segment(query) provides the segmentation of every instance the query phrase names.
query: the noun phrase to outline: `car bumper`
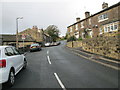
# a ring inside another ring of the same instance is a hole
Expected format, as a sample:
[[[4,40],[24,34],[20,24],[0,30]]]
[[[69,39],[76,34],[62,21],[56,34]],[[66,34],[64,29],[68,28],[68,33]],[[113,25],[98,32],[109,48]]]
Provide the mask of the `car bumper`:
[[[40,50],[40,48],[31,48],[30,51],[33,51]]]
[[[45,47],[49,47],[51,45],[45,45]]]
[[[0,69],[0,84],[4,83],[8,81],[9,73],[6,69]]]

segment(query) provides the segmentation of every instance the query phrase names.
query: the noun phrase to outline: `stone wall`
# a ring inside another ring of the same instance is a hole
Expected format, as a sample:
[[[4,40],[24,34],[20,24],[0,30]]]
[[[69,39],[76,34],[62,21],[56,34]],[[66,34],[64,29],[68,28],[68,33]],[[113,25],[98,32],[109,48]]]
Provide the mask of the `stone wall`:
[[[67,45],[69,47],[77,48],[78,47],[82,47],[82,41],[75,41],[71,42],[68,42]]]
[[[95,38],[85,39],[82,41],[73,42],[73,44],[74,42],[73,47],[82,47],[83,50],[91,52],[97,54],[113,58],[118,59],[120,59],[119,57],[120,49],[120,36],[115,36],[107,37],[103,36],[105,37],[99,37]],[[72,42],[68,42],[67,46],[70,47],[72,47]]]

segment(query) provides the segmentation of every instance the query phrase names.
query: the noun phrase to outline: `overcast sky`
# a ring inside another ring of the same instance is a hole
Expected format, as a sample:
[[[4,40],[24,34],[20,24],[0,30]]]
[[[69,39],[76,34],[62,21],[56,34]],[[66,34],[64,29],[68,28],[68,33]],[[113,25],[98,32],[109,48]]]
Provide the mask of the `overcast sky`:
[[[85,11],[89,11],[92,15],[93,14],[102,10],[102,4],[103,2],[107,2],[109,6],[110,6],[119,2],[119,0],[1,0],[2,4],[0,2],[0,31],[1,29],[0,33],[9,34],[15,34],[16,30],[16,18],[19,17],[23,17],[23,19],[21,20],[19,20],[19,31],[20,31],[24,30],[28,28],[32,28],[33,25],[37,25],[39,29],[41,28],[45,29],[50,25],[54,25],[58,26],[59,29],[61,33],[61,35],[65,35],[66,31],[67,31],[67,27],[75,22],[76,17],[81,17],[79,18],[84,19],[84,13]]]

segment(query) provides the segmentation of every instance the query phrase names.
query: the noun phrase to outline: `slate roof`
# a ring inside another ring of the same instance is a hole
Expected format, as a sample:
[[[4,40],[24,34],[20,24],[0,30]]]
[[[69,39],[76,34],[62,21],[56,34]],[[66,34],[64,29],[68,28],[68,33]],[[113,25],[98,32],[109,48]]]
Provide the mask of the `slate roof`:
[[[6,34],[2,34],[1,36],[0,34],[0,40],[1,38],[3,42],[16,42],[16,35]],[[28,36],[26,36],[26,39],[24,41],[27,42],[34,42],[35,41],[32,37]],[[18,37],[18,41],[21,42],[23,41],[22,38],[22,35],[19,35]]]
[[[106,11],[111,9],[120,5],[120,2],[117,3],[109,7],[98,12],[92,15],[87,18],[80,20],[80,21],[73,24],[67,27],[68,28],[72,26],[85,20],[89,18],[99,14]]]

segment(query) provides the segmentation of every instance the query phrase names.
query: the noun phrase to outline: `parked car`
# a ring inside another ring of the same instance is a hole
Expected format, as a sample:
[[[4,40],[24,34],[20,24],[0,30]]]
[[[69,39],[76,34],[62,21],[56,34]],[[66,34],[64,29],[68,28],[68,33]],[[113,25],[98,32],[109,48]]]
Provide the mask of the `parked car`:
[[[54,42],[52,42],[51,41],[50,46],[53,46],[54,44]]]
[[[60,45],[60,44],[59,40],[58,42],[54,42],[54,46]]]
[[[45,43],[45,47],[49,47],[50,45],[49,41],[48,43]]]
[[[33,43],[35,44],[31,44],[30,47],[30,53],[32,51],[36,51],[41,50],[41,45],[37,44],[39,43]]]
[[[3,84],[4,83],[8,85],[9,86],[13,86],[15,82],[15,76],[21,69],[25,69],[27,65],[27,61],[24,55],[19,53],[19,52],[15,47],[11,46],[0,46],[0,84]]]

